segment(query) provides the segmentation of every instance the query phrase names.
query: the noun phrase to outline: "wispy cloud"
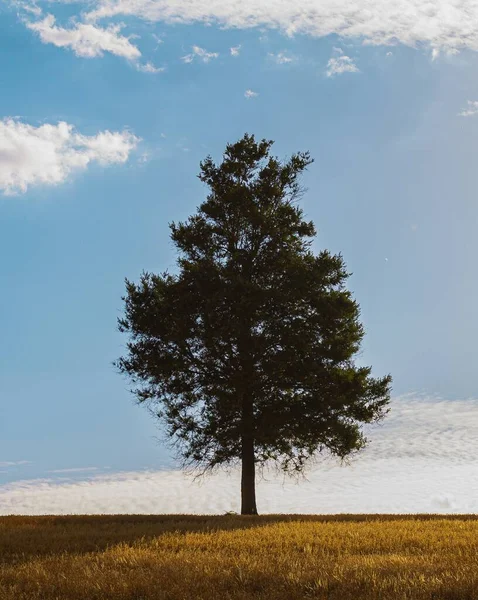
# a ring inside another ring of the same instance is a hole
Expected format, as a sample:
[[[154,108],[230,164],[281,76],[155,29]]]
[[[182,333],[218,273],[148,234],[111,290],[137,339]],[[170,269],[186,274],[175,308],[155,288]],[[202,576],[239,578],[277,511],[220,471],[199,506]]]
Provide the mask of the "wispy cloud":
[[[69,473],[73,473],[90,472],[97,471],[100,469],[97,467],[78,467],[76,468],[72,468],[58,469],[50,470],[47,472],[51,473],[60,474]]]
[[[12,4],[19,10],[26,11],[24,12],[37,16],[35,17],[40,17],[42,13],[42,9],[40,8],[35,0],[12,0]]]
[[[231,47],[230,50],[230,54],[235,57],[239,56],[241,48],[241,45],[237,45],[239,46]]]
[[[468,101],[467,103],[467,107],[458,113],[459,116],[466,117],[473,116],[478,114],[478,101]]]
[[[247,99],[251,99],[257,97],[259,94],[256,92],[250,89],[249,89],[245,91],[244,95],[246,98]]]
[[[196,45],[191,47],[193,52],[180,58],[184,63],[192,63],[196,58],[200,60],[205,63],[209,62],[213,59],[217,58],[220,55],[216,52],[209,52],[204,49]]]
[[[286,64],[291,63],[295,60],[293,58],[289,56],[284,52],[280,52],[276,54],[272,53],[268,54],[269,58],[271,59],[278,64]]]
[[[259,511],[263,513],[421,513],[430,512],[453,513],[478,513],[478,478],[476,466],[478,459],[478,400],[444,400],[436,397],[416,396],[410,394],[392,399],[390,413],[381,424],[365,426],[364,433],[371,439],[369,446],[343,467],[336,460],[325,457],[309,468],[306,481],[298,482],[276,475],[273,469],[264,469],[265,480],[258,476],[257,491]],[[0,486],[0,514],[134,513],[139,514],[163,513],[218,514],[239,509],[240,472],[233,468],[229,474],[223,471],[196,483],[190,476],[174,470],[125,472],[89,476],[80,481],[59,483],[56,479],[25,480]]]
[[[155,50],[157,50],[161,44],[162,45],[164,43],[163,39],[158,36],[157,35],[153,33],[152,36],[153,38],[156,42]]]
[[[164,72],[166,70],[165,67],[156,67],[150,62],[148,62],[144,64],[137,64],[136,67],[140,72],[155,74]]]
[[[47,123],[37,127],[12,118],[6,118],[0,122],[0,190],[7,194],[26,192],[30,186],[41,184],[53,185],[64,182],[72,172],[86,169],[91,163],[96,162],[104,166],[125,163],[128,159],[130,154],[137,146],[140,139],[128,131],[118,132],[103,131],[89,137],[78,133],[72,125],[62,121],[55,125]]]
[[[0,461],[0,468],[6,467],[17,466],[21,466],[29,464],[31,464],[31,461],[24,460],[21,460],[17,461]]]
[[[448,47],[442,48],[438,46],[435,46],[431,48],[431,57],[432,61],[433,61],[437,60],[442,52],[448,57],[453,56],[459,54],[459,50],[456,48],[452,47]]]

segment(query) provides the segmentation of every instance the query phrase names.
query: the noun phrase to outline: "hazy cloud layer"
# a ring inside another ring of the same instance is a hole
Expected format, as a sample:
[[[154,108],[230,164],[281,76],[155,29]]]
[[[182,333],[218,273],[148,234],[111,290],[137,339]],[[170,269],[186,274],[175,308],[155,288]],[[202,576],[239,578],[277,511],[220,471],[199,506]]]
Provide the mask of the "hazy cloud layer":
[[[45,184],[52,185],[64,182],[72,172],[86,169],[91,163],[96,162],[104,166],[126,162],[140,140],[128,131],[118,132],[103,131],[91,136],[85,136],[75,131],[74,126],[63,121],[55,125],[47,124],[36,127],[11,118],[0,120],[0,190],[7,194],[26,192],[31,185]]]
[[[381,513],[405,513],[428,512],[453,513],[478,512],[478,446],[476,442],[478,431],[478,400],[442,400],[437,398],[415,397],[410,395],[393,399],[391,412],[382,424],[369,427],[365,430],[372,441],[369,447],[346,466],[341,466],[333,459],[324,459],[307,474],[308,481],[297,483],[276,475],[274,471],[264,471],[266,480],[258,480],[258,510],[263,513]],[[82,481],[60,482],[54,478],[19,482],[0,487],[0,514],[131,513],[163,513],[220,514],[230,510],[239,510],[240,473],[237,469],[230,474],[221,472],[198,483],[179,471],[129,472],[95,476]]]

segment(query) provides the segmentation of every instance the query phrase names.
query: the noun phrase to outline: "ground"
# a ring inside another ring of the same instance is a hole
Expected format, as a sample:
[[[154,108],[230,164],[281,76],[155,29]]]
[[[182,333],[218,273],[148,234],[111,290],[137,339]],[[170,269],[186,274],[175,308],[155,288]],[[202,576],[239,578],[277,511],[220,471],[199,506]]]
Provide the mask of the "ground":
[[[199,600],[230,599],[297,600],[306,598],[351,600],[370,599],[396,600],[401,599],[465,600],[478,599],[478,516],[472,515],[316,515],[270,515],[257,517],[165,515],[49,516],[37,517],[15,516],[0,517],[0,600]]]

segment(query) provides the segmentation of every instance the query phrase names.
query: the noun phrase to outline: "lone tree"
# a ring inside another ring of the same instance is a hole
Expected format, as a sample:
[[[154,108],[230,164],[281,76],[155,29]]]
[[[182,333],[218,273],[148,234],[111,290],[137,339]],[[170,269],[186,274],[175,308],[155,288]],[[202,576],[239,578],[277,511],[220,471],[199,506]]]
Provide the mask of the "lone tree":
[[[356,367],[352,357],[358,352],[364,331],[359,319],[359,307],[343,284],[348,277],[342,257],[323,250],[316,256],[311,250],[311,239],[317,234],[312,222],[306,221],[296,201],[300,195],[299,175],[313,162],[308,152],[295,154],[284,163],[269,154],[273,141],[257,141],[249,134],[227,147],[220,166],[209,157],[200,164],[200,179],[211,191],[194,215],[183,223],[170,223],[171,238],[179,250],[178,273],[142,274],[139,285],[126,280],[125,315],[119,321],[119,330],[129,334],[128,354],[115,363],[121,373],[128,375],[137,386],[134,392],[139,402],[144,403],[167,425],[167,434],[179,451],[183,466],[203,467],[202,475],[216,466],[242,462],[241,514],[256,515],[255,468],[273,460],[287,473],[301,473],[308,458],[325,449],[342,459],[367,444],[359,425],[380,420],[388,411],[391,377],[371,378],[371,367]]]

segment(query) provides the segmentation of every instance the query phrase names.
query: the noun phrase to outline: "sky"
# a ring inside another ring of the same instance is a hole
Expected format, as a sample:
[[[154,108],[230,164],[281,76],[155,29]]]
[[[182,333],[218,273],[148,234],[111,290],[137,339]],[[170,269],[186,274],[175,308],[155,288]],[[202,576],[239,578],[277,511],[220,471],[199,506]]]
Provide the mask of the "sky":
[[[205,198],[208,189],[198,180],[199,162],[210,154],[218,162],[226,145],[247,133],[274,141],[273,152],[281,159],[308,149],[315,161],[304,175],[303,210],[319,231],[312,248],[341,252],[351,276],[348,285],[359,304],[366,333],[358,363],[372,366],[374,376],[393,374],[391,411],[382,424],[366,429],[370,446],[345,466],[325,458],[312,467],[307,481],[297,484],[274,475],[258,484],[258,512],[476,512],[478,500],[477,450],[474,443],[478,427],[477,273],[478,171],[475,166],[478,137],[478,6],[471,0],[394,0],[302,0],[286,3],[276,0],[3,0],[0,13],[0,514],[92,512],[222,512],[239,509],[239,472],[221,473],[199,484],[178,471],[161,429],[129,393],[129,384],[111,365],[124,352],[126,341],[115,325],[123,309],[124,278],[137,281],[142,271],[174,271],[176,256],[167,223],[185,220]]]

